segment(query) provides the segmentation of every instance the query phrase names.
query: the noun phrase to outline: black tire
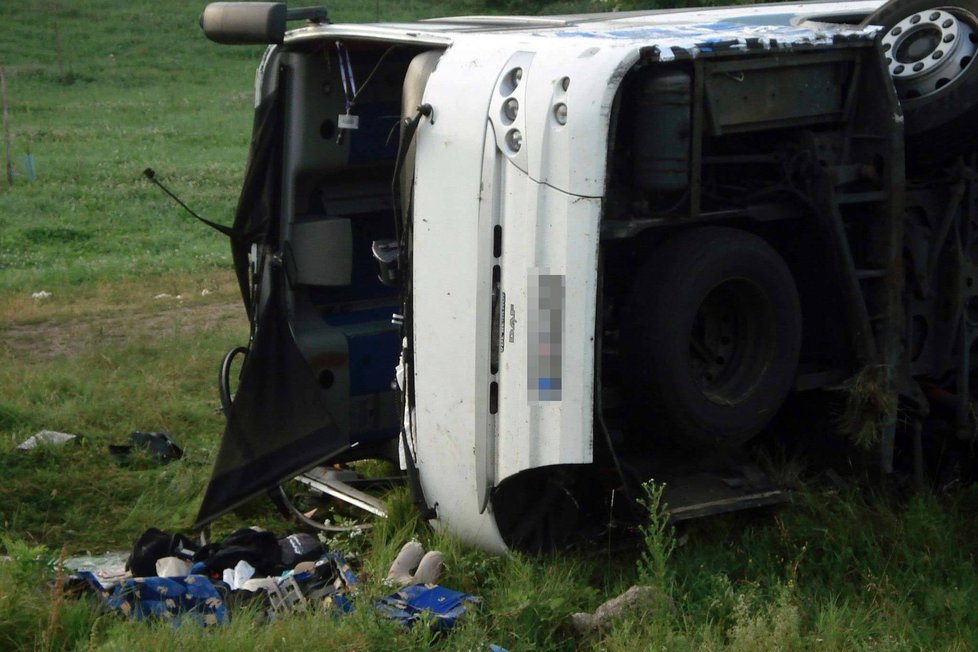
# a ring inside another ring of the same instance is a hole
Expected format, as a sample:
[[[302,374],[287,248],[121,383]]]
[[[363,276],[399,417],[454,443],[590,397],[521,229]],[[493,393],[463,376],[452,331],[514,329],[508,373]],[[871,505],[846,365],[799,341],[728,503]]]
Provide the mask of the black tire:
[[[538,554],[559,549],[568,544],[579,529],[577,525],[580,512],[580,507],[569,486],[571,482],[570,473],[563,467],[539,467],[505,478],[491,494],[493,513],[500,535],[509,548],[523,552]]]
[[[970,153],[978,149],[978,131],[974,127],[978,114],[978,65],[974,56],[978,47],[978,0],[954,0],[945,4],[940,0],[892,0],[864,20],[862,25],[884,25],[880,39],[904,114],[909,166],[919,169],[925,165],[939,165],[958,155]]]
[[[732,228],[708,227],[680,233],[656,248],[637,275],[621,322],[621,340],[625,384],[635,424],[642,437],[662,434],[689,448],[735,447],[757,434],[772,420],[794,381],[800,349],[802,324],[798,294],[791,272],[779,254],[759,236]]]

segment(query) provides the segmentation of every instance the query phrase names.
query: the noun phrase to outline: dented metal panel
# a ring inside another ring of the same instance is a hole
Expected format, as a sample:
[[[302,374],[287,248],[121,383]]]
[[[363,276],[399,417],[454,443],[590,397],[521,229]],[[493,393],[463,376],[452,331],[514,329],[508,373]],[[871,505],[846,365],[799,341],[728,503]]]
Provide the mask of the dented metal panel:
[[[790,63],[778,55],[750,61],[714,62],[706,66],[705,95],[709,119],[709,133],[716,136],[743,131],[815,124],[841,120],[845,109],[846,87],[851,76],[853,59],[850,53],[834,54],[815,54],[803,57],[792,57]]]

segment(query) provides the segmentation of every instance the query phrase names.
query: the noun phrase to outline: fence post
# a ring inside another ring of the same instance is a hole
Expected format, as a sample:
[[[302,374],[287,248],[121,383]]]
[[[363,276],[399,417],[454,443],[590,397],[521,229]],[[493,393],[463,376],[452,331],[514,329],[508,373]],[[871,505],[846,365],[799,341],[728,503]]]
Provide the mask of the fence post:
[[[14,181],[14,175],[11,155],[11,140],[10,125],[6,81],[4,69],[0,67],[0,105],[2,105],[2,120],[4,136],[5,150],[6,173],[8,185],[12,186]]]

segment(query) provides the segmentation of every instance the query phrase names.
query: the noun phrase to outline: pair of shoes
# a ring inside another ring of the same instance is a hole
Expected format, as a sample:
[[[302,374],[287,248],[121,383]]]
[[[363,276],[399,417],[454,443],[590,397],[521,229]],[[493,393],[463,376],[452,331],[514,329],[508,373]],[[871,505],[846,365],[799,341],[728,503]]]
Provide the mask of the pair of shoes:
[[[420,543],[412,540],[403,546],[391,566],[385,582],[387,585],[401,587],[414,584],[436,584],[443,567],[443,555],[438,551],[430,551],[426,553]]]

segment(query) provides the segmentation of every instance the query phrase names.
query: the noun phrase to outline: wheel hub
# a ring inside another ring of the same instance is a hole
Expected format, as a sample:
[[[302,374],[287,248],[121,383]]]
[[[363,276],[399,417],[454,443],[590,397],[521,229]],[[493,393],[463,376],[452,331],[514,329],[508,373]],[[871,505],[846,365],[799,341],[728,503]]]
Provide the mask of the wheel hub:
[[[936,91],[959,77],[971,63],[978,48],[974,16],[967,15],[968,20],[946,9],[935,8],[909,15],[888,29],[881,42],[887,65],[901,100],[925,96]]]
[[[776,331],[770,303],[756,285],[741,279],[732,279],[720,284],[710,292],[701,305],[693,322],[689,338],[689,357],[690,369],[694,382],[708,399],[720,405],[734,405],[751,394],[773,356]]]

